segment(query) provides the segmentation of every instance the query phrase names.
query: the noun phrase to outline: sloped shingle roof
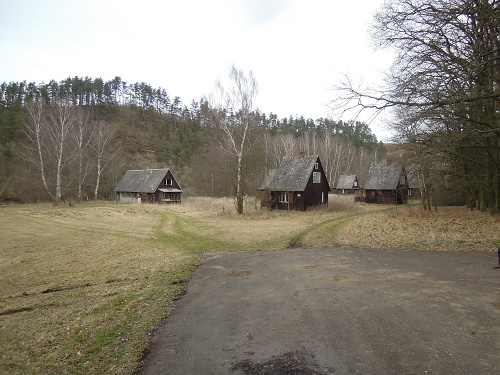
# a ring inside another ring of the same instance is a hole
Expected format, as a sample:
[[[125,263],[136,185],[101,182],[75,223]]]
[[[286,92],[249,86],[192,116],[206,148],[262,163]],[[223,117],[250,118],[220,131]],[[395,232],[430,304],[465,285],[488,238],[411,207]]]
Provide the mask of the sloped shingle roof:
[[[276,169],[270,169],[267,173],[261,186],[258,190],[264,190],[268,187],[269,187],[273,179],[276,172]]]
[[[403,168],[399,163],[393,163],[389,165],[385,164],[372,164],[369,171],[368,177],[365,184],[365,190],[396,190]]]
[[[163,179],[169,171],[168,167],[167,169],[157,169],[135,170],[128,170],[119,182],[115,189],[115,192],[126,192],[149,193],[154,193],[157,189]]]
[[[316,162],[317,162],[319,157],[316,155],[310,155],[302,158],[292,157],[285,157],[282,161],[278,169],[270,176],[269,172],[263,184],[263,189],[267,188],[272,191],[304,191],[306,187]]]
[[[359,186],[354,187],[354,183],[356,179],[357,175],[341,175],[338,182],[336,189],[341,190],[347,189],[351,189],[356,188],[354,189],[359,189]]]

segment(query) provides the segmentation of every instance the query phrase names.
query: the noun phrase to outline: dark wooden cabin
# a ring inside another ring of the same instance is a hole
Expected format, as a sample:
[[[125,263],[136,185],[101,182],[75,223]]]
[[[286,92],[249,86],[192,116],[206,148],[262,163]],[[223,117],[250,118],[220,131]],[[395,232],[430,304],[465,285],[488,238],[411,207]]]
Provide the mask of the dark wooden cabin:
[[[261,193],[261,205],[276,209],[295,210],[305,211],[310,207],[324,204],[328,205],[328,193],[331,191],[323,168],[319,156],[315,155],[305,156],[305,153],[301,153],[299,157],[285,157],[280,164],[279,168],[268,172],[260,189]]]
[[[173,175],[170,169],[147,169],[143,170],[128,170],[119,182],[115,189],[117,203],[181,203],[182,194],[182,190]]]
[[[389,159],[386,164],[373,164],[371,165],[364,189],[365,198],[364,196],[365,203],[380,204],[406,204],[407,202],[408,185],[406,173],[404,167],[398,163],[392,163]]]
[[[337,186],[335,192],[337,194],[353,194],[360,191],[361,188],[358,181],[357,175],[341,175],[337,184]]]
[[[420,199],[421,197],[421,180],[419,172],[415,169],[411,168],[407,170],[408,186],[408,199]]]

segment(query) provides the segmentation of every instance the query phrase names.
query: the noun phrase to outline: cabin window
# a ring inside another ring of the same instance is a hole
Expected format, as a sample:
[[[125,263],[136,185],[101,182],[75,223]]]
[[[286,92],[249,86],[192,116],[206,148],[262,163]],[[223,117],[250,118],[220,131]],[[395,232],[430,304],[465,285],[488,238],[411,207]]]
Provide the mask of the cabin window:
[[[319,172],[313,172],[313,183],[320,183],[321,181],[321,173]]]
[[[358,183],[355,179],[354,183],[354,187],[357,187],[358,185]]]
[[[288,192],[280,192],[279,201],[281,203],[288,203]]]
[[[316,170],[319,169],[319,164],[317,161],[315,164],[315,168]]]
[[[167,186],[171,186],[173,183],[172,179],[166,179],[165,183],[166,183]]]

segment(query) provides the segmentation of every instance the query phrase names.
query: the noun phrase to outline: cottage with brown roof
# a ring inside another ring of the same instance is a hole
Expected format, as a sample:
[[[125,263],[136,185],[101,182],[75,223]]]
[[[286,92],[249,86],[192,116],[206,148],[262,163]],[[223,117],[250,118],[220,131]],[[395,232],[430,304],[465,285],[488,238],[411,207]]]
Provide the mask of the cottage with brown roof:
[[[413,168],[409,168],[407,171],[408,185],[408,198],[411,199],[420,199],[421,197],[421,174],[417,170]]]

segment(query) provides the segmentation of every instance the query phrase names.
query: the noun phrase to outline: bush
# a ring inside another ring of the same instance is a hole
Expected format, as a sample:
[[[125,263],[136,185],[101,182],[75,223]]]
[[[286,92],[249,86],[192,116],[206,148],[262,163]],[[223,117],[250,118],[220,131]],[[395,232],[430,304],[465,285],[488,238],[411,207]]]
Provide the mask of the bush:
[[[444,191],[442,192],[438,192],[435,196],[436,201],[436,205],[441,206],[462,206],[466,204],[466,201],[464,196],[463,193],[457,192]]]

